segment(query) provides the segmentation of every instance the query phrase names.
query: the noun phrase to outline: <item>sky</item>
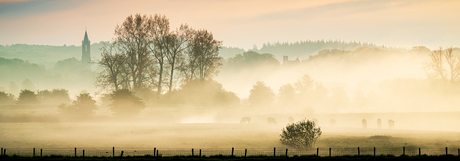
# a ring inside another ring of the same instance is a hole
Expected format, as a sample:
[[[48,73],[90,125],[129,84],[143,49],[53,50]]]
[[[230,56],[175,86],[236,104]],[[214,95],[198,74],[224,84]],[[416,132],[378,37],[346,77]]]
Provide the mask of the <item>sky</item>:
[[[388,46],[410,48],[414,46],[425,46],[431,49],[435,49],[441,47],[460,46],[460,0],[445,0],[441,1],[429,0],[326,0],[319,1],[299,0],[133,0],[6,0],[0,0],[0,45],[22,44],[67,45],[75,45],[80,46],[86,28],[91,42],[108,41],[114,37],[114,30],[117,24],[121,24],[127,16],[139,13],[148,15],[161,14],[169,18],[172,28],[176,28],[183,22],[196,29],[206,29],[214,34],[215,39],[222,41],[224,46],[238,47],[246,49],[253,48],[254,43],[260,48],[264,42],[292,42],[306,40],[335,40],[365,42]]]

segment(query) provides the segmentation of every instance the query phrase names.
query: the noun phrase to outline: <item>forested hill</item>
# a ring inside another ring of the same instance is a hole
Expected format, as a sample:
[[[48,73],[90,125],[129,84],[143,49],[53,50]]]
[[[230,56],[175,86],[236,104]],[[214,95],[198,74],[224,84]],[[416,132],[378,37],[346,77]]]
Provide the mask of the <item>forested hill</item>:
[[[274,43],[264,43],[262,47],[258,50],[252,49],[260,53],[270,53],[274,55],[279,61],[283,61],[282,56],[289,56],[289,59],[292,60],[299,56],[302,59],[307,59],[311,55],[316,55],[320,51],[326,49],[352,50],[363,47],[374,47],[383,48],[383,46],[376,46],[375,44],[369,43],[353,42],[335,41],[329,40],[331,41],[318,40],[314,41],[310,40],[296,42],[292,43],[286,42],[282,43],[278,42]]]
[[[39,45],[15,44],[6,46],[0,45],[0,57],[11,59],[16,58],[28,61],[34,63],[43,65],[48,68],[52,68],[56,62],[61,60],[70,58],[74,57],[79,60],[81,59],[82,50],[81,46],[73,46],[75,45],[67,46],[61,46]],[[96,59],[100,58],[100,49],[103,45],[103,42],[91,44],[91,55],[92,59]]]
[[[260,49],[255,48],[250,50],[260,53],[269,53],[274,55],[281,63],[283,56],[289,56],[289,59],[292,60],[299,56],[302,59],[306,59],[311,55],[315,55],[320,51],[326,49],[353,50],[362,47],[369,47],[386,48],[369,43],[354,42],[332,41],[327,41],[319,40],[315,41],[307,40],[308,41],[303,41],[291,43],[286,42],[284,43],[264,43]],[[79,60],[81,59],[81,46],[64,46],[37,45],[17,44],[5,46],[0,45],[0,57],[12,59],[16,58],[43,65],[47,68],[52,68],[57,61],[74,57]],[[237,54],[241,54],[245,52],[242,48],[232,47],[222,47],[219,52],[219,55],[226,59],[233,57]],[[103,40],[100,42],[91,44],[91,54],[92,60],[98,60],[100,57],[100,49],[104,44]]]

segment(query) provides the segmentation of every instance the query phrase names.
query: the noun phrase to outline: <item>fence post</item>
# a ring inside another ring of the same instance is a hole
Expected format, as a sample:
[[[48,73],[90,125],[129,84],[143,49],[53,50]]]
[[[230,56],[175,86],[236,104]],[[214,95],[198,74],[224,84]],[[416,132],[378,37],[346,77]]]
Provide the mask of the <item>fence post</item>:
[[[124,151],[121,151],[120,159],[122,156],[123,158],[123,155]]]
[[[274,147],[274,157],[276,157],[276,147]]]
[[[194,149],[192,147],[192,158],[194,155]]]
[[[286,158],[288,158],[288,149],[286,147]]]
[[[156,154],[156,146],[154,149],[154,155],[153,155],[155,158]]]
[[[331,157],[331,148],[329,148],[329,157]]]
[[[75,157],[77,157],[77,148],[75,148],[74,151]]]
[[[35,157],[35,148],[33,148],[33,157]]]
[[[460,148],[458,148],[458,156],[460,156]]]
[[[234,154],[234,147],[232,147],[232,151],[231,155],[233,158]]]
[[[374,158],[376,155],[376,148],[374,146]]]
[[[245,149],[245,154],[244,158],[246,159],[247,153],[247,149]]]
[[[112,153],[113,153],[112,157],[115,158],[115,147],[112,148]]]
[[[40,149],[40,158],[42,158],[42,149]]]
[[[403,155],[405,155],[405,147],[403,147]]]
[[[201,161],[201,149],[199,149],[199,155]]]
[[[3,154],[6,158],[6,149],[7,148],[3,149]]]
[[[156,153],[157,157],[159,157],[159,150],[157,148]]]
[[[317,148],[317,156],[319,156],[319,148]]]
[[[358,146],[358,156],[360,156],[360,148]]]
[[[84,161],[85,154],[85,150],[83,150],[83,154],[82,157],[83,155],[83,159]]]
[[[448,155],[448,147],[445,148],[446,152],[446,155]]]
[[[1,148],[1,156],[3,156],[3,148]]]

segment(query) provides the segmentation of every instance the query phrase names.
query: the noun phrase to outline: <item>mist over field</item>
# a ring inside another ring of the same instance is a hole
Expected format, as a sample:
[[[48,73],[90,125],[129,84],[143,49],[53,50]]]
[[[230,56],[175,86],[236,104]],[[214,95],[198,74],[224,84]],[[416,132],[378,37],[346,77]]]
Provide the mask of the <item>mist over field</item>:
[[[186,149],[195,148],[224,149],[233,147],[258,149],[291,148],[298,150],[311,150],[317,147],[344,149],[354,147],[393,149],[405,147],[413,151],[420,147],[424,149],[460,148],[460,49],[456,43],[458,38],[439,32],[445,44],[430,43],[438,40],[412,42],[397,44],[383,35],[362,36],[359,31],[351,30],[362,37],[342,35],[339,27],[329,31],[317,30],[326,37],[310,36],[301,28],[303,20],[293,17],[281,23],[297,22],[293,29],[300,37],[290,38],[286,41],[277,34],[260,34],[260,21],[267,23],[263,28],[276,28],[281,31],[280,23],[276,15],[283,17],[292,13],[307,14],[303,9],[281,7],[277,13],[248,14],[242,25],[254,33],[243,36],[228,35],[226,28],[200,21],[185,21],[174,14],[151,13],[147,14],[135,12],[111,19],[118,19],[117,24],[109,27],[105,24],[95,29],[78,30],[78,38],[68,34],[69,45],[55,45],[54,41],[44,40],[42,44],[16,42],[22,36],[25,42],[30,39],[23,35],[10,41],[0,37],[0,42],[12,42],[0,46],[0,146],[7,148],[41,148],[58,149],[75,147],[101,149],[116,147],[132,149]],[[284,138],[286,131],[295,127],[309,127],[315,138],[302,147]],[[306,7],[313,9],[329,9],[333,6],[349,6],[351,2],[330,2]],[[4,6],[19,7],[33,2],[0,2]],[[344,17],[358,18],[360,14],[347,13]],[[222,19],[230,21],[243,18],[230,18],[222,15]],[[109,36],[101,36],[104,30],[112,31]],[[246,43],[240,45],[234,41],[235,37]],[[371,29],[368,18],[362,21]],[[387,29],[371,28],[376,33]],[[0,27],[0,31],[6,31],[9,27]],[[331,37],[332,32],[342,36]],[[386,7],[399,6],[398,2]],[[5,10],[1,12],[17,13],[10,10]],[[343,25],[344,30],[352,24]],[[245,26],[255,23],[257,27]],[[6,23],[5,16],[0,16]]]

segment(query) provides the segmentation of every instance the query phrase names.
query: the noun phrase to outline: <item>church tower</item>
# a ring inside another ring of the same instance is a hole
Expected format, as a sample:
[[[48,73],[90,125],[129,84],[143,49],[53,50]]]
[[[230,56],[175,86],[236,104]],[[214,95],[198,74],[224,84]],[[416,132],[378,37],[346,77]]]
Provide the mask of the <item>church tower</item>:
[[[91,63],[90,46],[90,42],[88,38],[87,31],[85,30],[84,40],[82,42],[82,57],[81,62],[83,65],[84,66],[89,69],[91,68],[90,61]]]

